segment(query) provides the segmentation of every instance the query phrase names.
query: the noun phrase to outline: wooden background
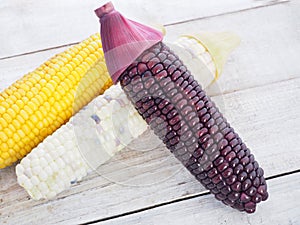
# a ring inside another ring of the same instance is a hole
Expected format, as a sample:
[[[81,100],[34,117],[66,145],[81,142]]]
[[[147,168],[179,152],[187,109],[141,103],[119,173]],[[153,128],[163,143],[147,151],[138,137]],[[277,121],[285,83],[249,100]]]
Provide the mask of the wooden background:
[[[300,62],[300,0],[209,0],[169,0],[163,1],[119,0],[114,2],[116,7],[128,17],[149,23],[166,25],[168,40],[172,40],[182,33],[195,33],[202,30],[215,31],[232,30],[241,37],[242,41],[239,47],[230,57],[223,74],[215,87],[208,90],[233,126],[251,149],[265,171],[268,182],[270,196],[269,200],[259,205],[255,215],[247,215],[231,209],[219,202],[200,185],[162,145],[150,151],[126,150],[122,152],[100,168],[100,174],[92,173],[85,179],[51,201],[33,201],[17,183],[14,166],[0,170],[0,224],[77,224],[88,223],[111,224],[188,224],[228,224],[232,225],[245,224],[300,225],[300,151],[299,147],[300,127]],[[50,1],[26,0],[1,0],[0,8],[0,91],[56,53],[98,31],[99,26],[93,10],[105,1],[54,0]],[[137,149],[147,141],[147,134],[131,145]]]

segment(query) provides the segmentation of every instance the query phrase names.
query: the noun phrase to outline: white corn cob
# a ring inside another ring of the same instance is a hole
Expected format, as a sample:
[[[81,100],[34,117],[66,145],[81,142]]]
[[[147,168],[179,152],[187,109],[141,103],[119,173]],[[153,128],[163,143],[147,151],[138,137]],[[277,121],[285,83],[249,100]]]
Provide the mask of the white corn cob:
[[[97,97],[72,118],[68,123],[49,136],[40,144],[17,165],[16,171],[18,182],[29,194],[34,200],[53,198],[59,193],[65,190],[88,174],[91,170],[96,168],[108,160],[117,152],[124,148],[133,140],[143,133],[147,128],[147,124],[133,107],[119,85],[114,85],[104,92],[104,94]],[[181,37],[175,44],[189,52],[183,58],[187,65],[192,68],[199,67],[201,63],[205,65],[205,69],[210,71],[210,78],[206,77],[202,73],[192,71],[198,81],[206,86],[217,76],[217,65],[206,48],[201,45],[197,39],[189,37]],[[195,63],[195,65],[189,65]]]

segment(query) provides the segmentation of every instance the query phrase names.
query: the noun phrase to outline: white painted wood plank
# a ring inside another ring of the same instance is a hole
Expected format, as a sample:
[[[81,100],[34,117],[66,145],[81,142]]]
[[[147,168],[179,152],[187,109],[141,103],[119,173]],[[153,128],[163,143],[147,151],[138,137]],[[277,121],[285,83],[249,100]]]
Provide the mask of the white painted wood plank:
[[[186,224],[190,225],[209,224],[223,224],[238,225],[242,224],[257,225],[267,225],[271,224],[290,225],[296,225],[300,224],[300,215],[299,211],[300,205],[300,189],[298,188],[300,184],[300,173],[295,174],[274,179],[269,181],[269,187],[270,199],[266,202],[262,203],[262,207],[260,207],[254,215],[248,215],[231,209],[214,200],[211,196],[204,196],[148,210],[144,212],[138,213],[123,217],[102,222],[96,223],[106,225],[128,224],[132,225],[136,224],[147,225],[153,224],[158,225],[177,225]]]
[[[162,147],[147,151],[138,151],[143,146],[148,146],[150,150],[152,142],[147,142],[142,138],[136,142],[134,150],[122,152],[100,168],[101,176],[93,174],[70,190],[63,193],[57,198],[48,202],[35,202],[29,199],[25,192],[16,183],[12,168],[1,170],[1,174],[5,179],[0,180],[0,219],[10,224],[34,223],[61,224],[77,224],[116,215],[180,198],[203,191],[203,187],[192,177],[166,149]],[[228,94],[214,98],[217,103],[222,106],[222,111],[251,149],[265,171],[266,176],[276,175],[281,173],[299,169],[299,163],[300,159],[298,141],[300,129],[300,120],[298,115],[300,110],[300,78],[293,80],[245,90]],[[261,204],[258,209],[263,211],[266,204]]]
[[[77,0],[54,0],[50,1],[26,0],[2,0],[0,6],[0,41],[1,45],[0,52],[0,58],[6,57],[33,51],[77,42],[89,35],[99,30],[98,20],[94,14],[93,10],[108,1],[104,0],[81,1]],[[253,0],[222,0],[224,1],[214,0],[209,1],[201,0],[174,0],[162,1],[156,0],[150,1],[142,0],[144,1],[130,0],[125,1],[119,0],[114,0],[115,6],[124,14],[133,19],[151,23],[168,24],[197,18],[210,16],[241,10],[284,2],[288,0],[259,0],[261,1]]]
[[[252,10],[246,12],[230,14],[219,17],[209,18],[168,27],[167,34],[172,38],[188,31],[196,33],[202,30],[207,31],[218,31],[226,30],[233,31],[239,35],[241,39],[241,45],[234,51],[225,67],[224,72],[218,83],[218,87],[210,92],[214,94],[234,91],[265,84],[293,78],[300,74],[300,22],[299,18],[300,6],[300,1],[291,1],[290,3]]]
[[[14,82],[19,79],[26,74],[34,70],[40,65],[52,57],[56,54],[62,52],[67,48],[65,47],[61,47],[63,48],[51,49],[53,50],[44,51],[27,55],[11,58],[3,60],[0,60],[0,92],[2,91],[9,86]]]
[[[242,42],[240,46],[236,49],[230,57],[223,74],[217,84],[210,89],[209,93],[213,95],[221,93],[226,93],[241,89],[243,89],[294,78],[300,75],[300,63],[298,63],[300,56],[300,21],[297,14],[300,10],[300,1],[293,1],[287,5],[285,4],[259,9],[202,20],[169,27],[168,32],[169,42],[175,39],[180,35],[187,33],[199,32],[199,30],[231,30],[236,32],[241,36]],[[0,60],[0,91],[11,84],[14,81],[35,68],[56,53],[63,50],[63,48],[26,55],[4,60]],[[259,21],[266,21],[272,18],[268,23],[262,23]]]

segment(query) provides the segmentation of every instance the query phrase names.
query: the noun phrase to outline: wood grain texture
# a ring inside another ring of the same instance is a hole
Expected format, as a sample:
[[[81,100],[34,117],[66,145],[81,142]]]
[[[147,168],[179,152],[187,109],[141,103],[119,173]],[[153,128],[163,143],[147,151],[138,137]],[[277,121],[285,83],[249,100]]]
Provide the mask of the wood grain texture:
[[[292,171],[299,170],[300,159],[298,142],[300,129],[299,113],[300,109],[300,66],[298,62],[300,49],[300,22],[298,18],[300,7],[300,1],[247,0],[205,1],[187,0],[184,5],[178,0],[164,2],[128,0],[129,1],[114,1],[119,9],[123,11],[132,18],[138,18],[146,15],[144,20],[162,21],[166,26],[170,42],[179,34],[202,30],[232,30],[241,36],[242,44],[231,56],[219,82],[208,91],[212,95],[226,117],[252,150],[268,177]],[[249,216],[236,212],[216,201],[211,194],[188,200],[183,199],[207,192],[159,142],[147,133],[122,152],[83,180],[51,201],[33,201],[17,183],[13,166],[0,171],[0,224],[75,224],[99,220],[130,212],[164,204],[168,205],[115,220],[108,219],[106,224],[171,224],[183,224],[187,222],[203,224],[299,224],[299,199],[299,190],[293,187],[299,186],[299,174],[280,177],[268,182],[271,195],[269,200],[259,206],[257,214]],[[70,0],[45,2],[18,0],[2,0],[0,6],[0,18],[1,36],[0,58],[77,42],[98,30],[98,22],[90,11],[102,3],[98,1],[83,2]],[[58,48],[46,51],[0,60],[0,91],[27,72],[31,71],[50,57],[65,48]],[[141,5],[145,11],[136,11]],[[169,203],[177,200],[185,200],[177,203]],[[169,7],[157,9],[164,4]]]
[[[160,207],[131,215],[103,222],[95,223],[106,225],[128,224],[132,225],[137,224],[146,225],[164,225],[183,224],[194,225],[203,224],[238,225],[242,224],[257,225],[267,225],[271,224],[290,225],[296,225],[300,224],[300,216],[299,212],[300,204],[300,188],[294,188],[300,185],[300,174],[298,173],[269,181],[269,187],[270,199],[259,208],[255,214],[249,215],[232,210],[215,201],[209,196],[203,196]]]
[[[132,146],[132,150],[122,152],[100,168],[100,176],[94,173],[73,188],[61,194],[52,201],[45,202],[41,201],[37,202],[28,199],[27,195],[15,182],[10,180],[9,184],[5,184],[6,180],[2,180],[0,186],[0,194],[2,201],[0,209],[1,218],[11,224],[19,224],[25,221],[29,224],[37,222],[44,223],[67,223],[72,224],[100,219],[151,206],[181,198],[204,191],[203,187],[194,179],[164,147],[147,150],[141,147],[146,146],[150,149],[155,143],[141,138]],[[300,130],[300,122],[298,118],[300,94],[300,78],[297,79],[227,94],[213,98],[222,107],[224,114],[252,150],[260,164],[264,168],[266,176],[270,176],[299,169],[299,151],[297,142]],[[11,179],[15,179],[15,175],[11,174]],[[10,168],[3,171],[11,172]],[[263,204],[257,208],[264,208]]]
[[[224,71],[219,81],[209,89],[209,94],[216,95],[234,91],[295,78],[299,76],[300,66],[298,62],[300,55],[300,20],[298,20],[297,13],[300,9],[300,1],[294,1],[288,4],[282,4],[275,6],[252,10],[241,13],[225,15],[218,17],[203,19],[168,27],[168,41],[170,42],[174,40],[179,36],[186,33],[196,33],[202,30],[210,30],[214,31],[229,30],[233,31],[239,35],[242,41],[240,46],[233,52],[225,66]],[[64,47],[52,50],[16,57],[10,59],[0,60],[0,91],[2,90],[24,74],[32,70],[56,53],[63,51]],[[265,21],[271,18],[273,19],[267,23],[260,23],[260,21]],[[86,34],[82,39],[86,38],[90,34]]]
[[[214,94],[226,93],[243,89],[294,78],[299,76],[300,66],[299,60],[300,56],[300,20],[297,18],[300,11],[300,1],[291,1],[291,2],[270,7],[262,8],[241,13],[235,13],[207,19],[194,21],[174,26],[167,27],[167,31],[168,37],[172,38],[183,33],[196,33],[202,30],[207,31],[219,31],[226,30],[233,31],[239,35],[241,39],[241,44],[232,54],[224,69],[224,72],[217,84],[220,88],[216,88],[211,92]]]
[[[44,51],[27,55],[1,60],[0,61],[0,92],[2,91],[9,86],[14,82],[19,79],[26,74],[30,72],[35,70],[37,67],[45,62],[56,54],[62,52],[67,48],[65,47],[61,48],[58,48],[46,51]]]
[[[91,34],[99,30],[99,24],[93,12],[93,10],[108,1],[105,0],[80,1],[68,0],[61,1],[59,0],[47,1],[29,0],[2,0],[0,6],[0,24],[1,30],[0,41],[1,45],[0,52],[0,58],[7,57],[24,53],[63,45],[77,42],[85,38],[87,34]],[[125,1],[119,0],[114,0],[114,4],[121,12],[131,18],[154,24],[167,24],[174,23],[201,17],[205,17],[262,6],[286,2],[286,0],[246,0],[242,1],[236,0],[228,0],[224,1],[214,0],[209,1],[201,0],[187,0],[183,2],[180,0],[166,1],[145,1],[129,0]]]

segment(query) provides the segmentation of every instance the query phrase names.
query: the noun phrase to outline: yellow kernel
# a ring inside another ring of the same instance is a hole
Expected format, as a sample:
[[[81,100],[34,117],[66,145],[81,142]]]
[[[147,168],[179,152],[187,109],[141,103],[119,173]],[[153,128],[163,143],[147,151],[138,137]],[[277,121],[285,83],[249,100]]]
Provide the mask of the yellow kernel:
[[[26,91],[29,91],[30,89],[30,87],[24,83],[23,82],[20,86],[20,88]]]
[[[34,105],[35,111],[37,109],[40,104],[38,100],[37,101],[37,97],[36,99],[35,97],[31,99],[31,103]]]
[[[22,119],[27,120],[29,118],[27,112],[26,111],[22,109],[21,111],[20,109],[20,115],[24,118]]]
[[[41,104],[46,101],[47,101],[48,98],[46,94],[42,91],[42,92],[39,93],[39,97],[40,95],[42,100]],[[38,98],[38,100],[39,100],[39,99]]]
[[[14,94],[15,98],[16,96],[16,101],[15,102],[19,99],[23,98],[22,97],[20,93],[16,91]]]
[[[16,112],[11,108],[8,108],[7,110],[7,114],[12,118],[14,118],[16,116]]]
[[[75,70],[78,74],[81,78],[84,74],[84,70],[80,67],[77,67]]]
[[[41,105],[43,106],[40,106],[39,111],[42,113],[43,117],[46,117],[48,112],[45,106]]]
[[[97,42],[95,41],[91,42],[90,45],[96,49],[100,48],[99,47]]]
[[[36,136],[39,135],[39,130],[35,127],[32,131]]]
[[[68,75],[70,72],[68,68],[64,67],[61,69],[61,71],[64,75]]]
[[[33,83],[28,80],[24,83],[27,84],[30,88],[30,90],[33,86]]]
[[[7,152],[9,149],[8,144],[4,142],[3,141],[0,145],[0,148],[2,152]],[[0,155],[0,160],[1,158],[1,153]]]
[[[6,120],[7,123],[11,123],[12,122],[12,118],[11,117],[8,113],[5,113],[1,116],[5,119],[3,120]]]
[[[2,102],[1,105],[5,108],[7,109],[10,108],[10,104],[6,101],[4,102]]]
[[[9,158],[10,156],[8,152],[5,152],[1,154],[1,157],[5,160]]]
[[[80,55],[80,52],[78,56],[77,54],[75,58],[78,59],[80,63],[79,64],[83,61],[83,57]],[[77,65],[78,65],[78,64],[77,63]]]
[[[73,58],[72,61],[76,66],[80,65],[81,61],[79,59],[75,58]]]
[[[7,142],[7,143],[10,149],[11,148],[15,145],[15,143],[11,137]]]
[[[50,111],[51,109],[51,104],[50,106],[49,102],[45,102],[44,104],[46,111]]]
[[[71,76],[74,77],[75,81],[78,82],[80,81],[81,77],[77,71],[73,70],[71,73]]]
[[[31,122],[34,124],[38,123],[39,120],[38,119],[35,115],[32,115],[30,118]]]
[[[8,136],[2,131],[0,131],[0,139],[2,142],[6,142],[8,140]]]
[[[87,48],[89,51],[89,53],[91,53],[95,51],[95,48],[93,46],[89,45],[88,44]]]
[[[27,105],[26,106],[25,104],[24,109],[29,115],[33,114],[33,110]]]
[[[43,86],[45,86],[47,83],[48,82],[44,79],[41,79],[39,83]]]
[[[49,104],[52,105],[56,102],[54,97],[50,97],[48,100]]]
[[[56,88],[57,84],[61,81],[59,77],[57,76],[53,76],[52,79],[52,81],[56,83],[56,87],[55,85]],[[52,83],[53,85],[55,84],[53,83]]]
[[[57,72],[57,76],[58,76],[60,80],[64,80],[65,79],[65,75],[61,72]]]
[[[46,87],[50,92],[54,92],[55,90],[55,86],[52,85],[54,84],[48,83],[47,82]]]
[[[27,103],[28,106],[31,110],[36,111],[38,108],[36,104],[35,104],[31,101]]]
[[[43,118],[43,115],[42,114],[38,109],[35,113],[35,114],[37,117],[40,122]]]
[[[26,123],[25,122],[24,118],[19,114],[16,116],[16,120],[17,120],[22,124]]]
[[[48,71],[48,74],[52,76],[55,75],[56,71],[54,69],[50,68]]]
[[[0,113],[1,115],[5,113],[6,112],[6,108],[0,105]]]
[[[16,132],[15,134],[14,132],[13,139],[15,142],[19,142],[20,140],[20,138],[18,134]]]
[[[89,55],[89,57],[93,62],[94,63],[98,61],[98,59],[94,54],[90,54],[92,55]]]
[[[35,84],[35,88],[39,89],[37,90],[40,91],[42,87],[42,85],[38,83],[37,83]]]
[[[21,100],[17,100],[15,104],[20,108],[23,108],[24,106],[24,102]]]
[[[8,100],[8,101],[10,105],[14,104],[14,103],[17,99],[17,97],[13,95],[11,95]]]
[[[13,133],[10,129],[6,128],[3,130],[5,134],[6,134],[8,138],[11,138],[13,135]]]
[[[40,92],[39,91],[37,87],[33,87],[31,90],[31,92],[35,95],[36,95]]]
[[[44,94],[41,92],[42,93],[38,93],[40,94],[35,96],[35,97],[39,103],[39,105],[43,104],[45,100],[44,101],[43,95],[46,99],[48,97],[44,95],[46,94]]]
[[[49,122],[45,117],[42,122],[44,126],[44,127],[48,127],[50,123]]]
[[[43,86],[42,91],[47,97],[50,97],[52,93],[48,88],[44,87]]]
[[[86,58],[86,63],[90,66],[92,66],[94,63],[94,61],[89,57]]]
[[[12,124],[13,124],[16,129],[19,129],[21,127],[21,123],[17,120],[13,120]]]
[[[97,51],[95,51],[94,54],[98,59],[100,59],[104,56],[103,55],[101,52]]]
[[[27,124],[24,124],[22,127],[22,129],[27,136],[31,131],[31,130]]]
[[[60,67],[60,69],[63,65],[64,67],[64,62],[63,61],[59,61],[55,64],[58,64]]]
[[[62,95],[65,95],[65,90],[61,85],[57,87],[57,91]]]
[[[36,127],[40,130],[44,127],[43,124],[43,122],[39,121],[36,125]]]
[[[31,91],[29,91],[26,93],[26,97],[28,97],[30,99],[35,96],[34,95]]]
[[[19,108],[16,104],[14,104],[11,106],[14,111],[14,112],[18,113],[20,109]]]
[[[66,65],[70,71],[71,71],[76,68],[77,65],[72,61],[70,61],[69,64]]]
[[[25,133],[21,130],[18,130],[17,132],[19,136],[19,137],[24,138],[25,137]]]
[[[9,149],[8,152],[11,156],[13,156],[17,153],[12,149]]]
[[[52,78],[50,74],[46,73],[44,77],[48,82],[52,79],[50,78]]]
[[[44,137],[47,137],[48,135],[48,129],[46,128],[44,128],[40,130],[40,135]],[[49,133],[50,133],[50,132],[49,131]]]
[[[8,127],[12,132],[16,132],[16,131],[15,127],[11,124],[9,124]]]

